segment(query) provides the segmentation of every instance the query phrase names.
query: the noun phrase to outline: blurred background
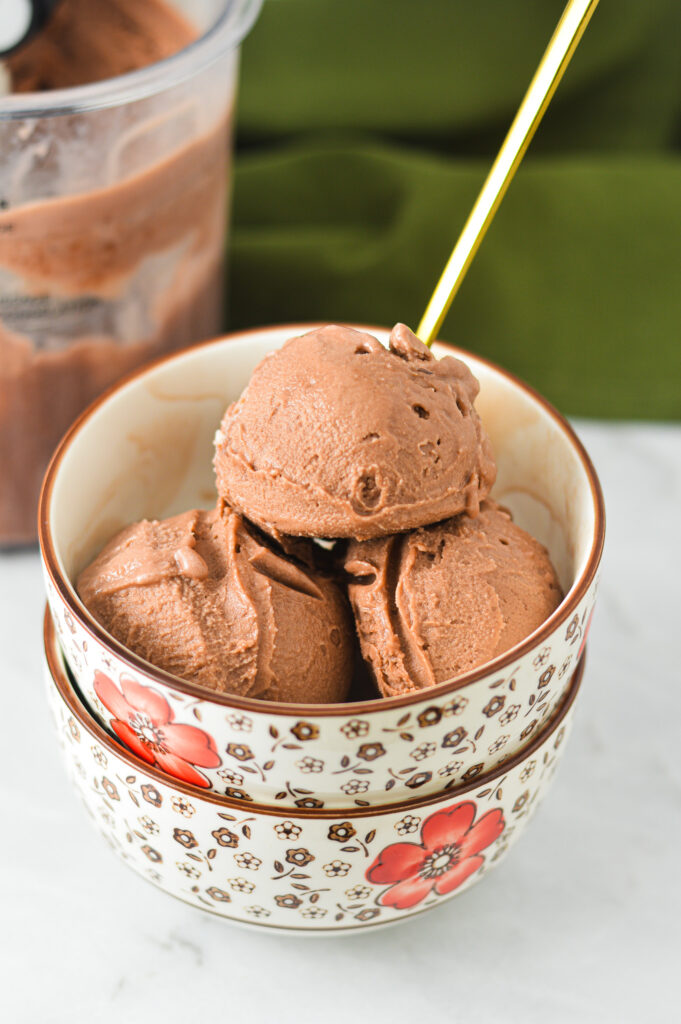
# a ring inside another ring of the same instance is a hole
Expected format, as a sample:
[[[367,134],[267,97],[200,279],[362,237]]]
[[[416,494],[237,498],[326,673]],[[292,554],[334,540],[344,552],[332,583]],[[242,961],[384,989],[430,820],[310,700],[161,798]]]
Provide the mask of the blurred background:
[[[260,19],[244,44],[238,120],[233,242],[230,257],[228,327],[236,328],[280,321],[339,320],[388,325],[402,319],[414,329],[563,8],[564,0],[370,0],[266,0]],[[440,333],[443,338],[502,363],[533,384],[567,414],[594,417],[668,419],[681,417],[681,360],[679,356],[681,240],[681,4],[676,0],[602,0]]]

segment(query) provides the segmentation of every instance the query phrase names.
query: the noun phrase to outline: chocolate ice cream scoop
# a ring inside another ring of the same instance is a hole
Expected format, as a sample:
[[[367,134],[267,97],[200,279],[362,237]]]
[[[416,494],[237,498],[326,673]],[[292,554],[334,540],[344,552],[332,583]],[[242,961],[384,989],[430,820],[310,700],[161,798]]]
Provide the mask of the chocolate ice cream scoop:
[[[80,575],[76,587],[85,606],[108,631],[133,652],[162,669],[213,691],[270,700],[304,703],[333,703],[346,699],[353,668],[353,629],[346,599],[338,587],[320,573],[272,548],[232,510],[221,507],[212,511],[191,511],[164,521],[140,521],[120,531]]]
[[[439,359],[405,326],[399,323],[391,332],[389,350],[369,334],[340,326],[327,326],[291,340],[260,362],[240,399],[228,408],[216,437],[215,467],[219,492],[229,504],[271,534],[365,539],[407,530],[465,511],[473,516],[494,482],[495,468],[490,445],[473,405],[480,386],[463,362],[450,356]]]
[[[384,696],[399,695],[450,680],[504,653],[539,627],[560,603],[563,593],[546,549],[512,521],[509,512],[487,499],[474,519],[464,514],[412,533],[348,544],[344,568],[355,580],[348,586],[362,652]]]

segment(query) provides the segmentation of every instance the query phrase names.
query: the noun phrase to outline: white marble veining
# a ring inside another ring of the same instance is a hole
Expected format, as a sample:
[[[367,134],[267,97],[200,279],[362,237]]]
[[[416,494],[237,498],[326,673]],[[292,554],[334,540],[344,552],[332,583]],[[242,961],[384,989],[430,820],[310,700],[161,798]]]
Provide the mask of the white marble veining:
[[[433,1022],[549,1024],[673,1020],[678,1013],[676,982],[681,946],[681,690],[678,573],[681,562],[681,427],[582,423],[577,426],[603,480],[608,521],[600,598],[591,634],[585,684],[570,745],[552,791],[517,848],[485,882],[440,909],[389,930],[336,938],[296,938],[245,932],[169,899],[121,865],[92,829],[65,779],[50,730],[41,677],[42,584],[36,551],[0,555],[0,677],[4,689],[0,736],[0,989],[3,1020],[11,1024],[183,1020],[195,1018],[288,1022],[402,1021],[411,1016]]]

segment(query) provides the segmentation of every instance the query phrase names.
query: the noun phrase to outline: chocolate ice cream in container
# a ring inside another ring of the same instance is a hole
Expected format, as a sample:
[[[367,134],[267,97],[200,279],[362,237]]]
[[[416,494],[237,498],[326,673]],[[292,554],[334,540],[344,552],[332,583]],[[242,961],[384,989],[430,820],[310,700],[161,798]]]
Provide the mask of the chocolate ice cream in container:
[[[470,394],[473,434],[478,440],[480,493],[459,512],[447,509],[442,525],[469,517],[472,526],[461,533],[468,550],[465,581],[495,613],[489,620],[492,642],[483,648],[484,663],[469,667],[452,657],[451,673],[440,658],[431,660],[435,673],[409,671],[409,651],[394,679],[407,681],[390,690],[351,688],[347,698],[335,681],[324,704],[305,698],[305,685],[295,690],[295,657],[289,650],[287,700],[272,700],[206,687],[150,663],[108,632],[77,595],[76,580],[120,530],[144,522],[163,524],[179,516],[171,542],[161,559],[161,577],[170,558],[190,573],[198,571],[192,554],[176,555],[183,547],[183,515],[198,509],[207,529],[215,530],[216,490],[210,455],[219,423],[218,456],[226,411],[236,407],[259,364],[272,367],[286,342],[330,330],[320,324],[292,324],[237,333],[167,356],[136,372],[95,402],[68,431],[51,462],[41,495],[39,524],[48,600],[63,653],[86,709],[145,762],[192,786],[240,802],[300,810],[381,806],[457,790],[516,756],[544,730],[562,704],[583,651],[595,601],[604,530],[603,500],[594,468],[571,426],[547,401],[508,372],[471,353],[436,342],[432,351],[446,373],[448,357],[463,365],[456,378]],[[237,506],[219,528],[248,533],[247,552],[232,546],[235,571],[245,556],[260,588],[297,587],[297,616],[303,623],[316,582],[286,577],[275,531],[247,521]],[[390,544],[393,534],[348,542],[348,570],[358,589],[371,558],[375,561],[374,593],[368,605],[353,598],[358,621],[368,613],[371,621],[360,631],[367,665],[379,676],[368,652],[377,608],[400,606],[392,572],[380,578],[380,558],[365,546]],[[418,557],[450,551],[455,529],[409,522],[402,531],[407,570],[403,577],[407,604],[430,579],[407,545],[415,539]],[[545,586],[530,635],[501,633],[498,608],[516,629],[525,583],[513,566],[515,531],[528,531],[526,559]],[[389,329],[337,324],[336,331],[350,329],[375,355],[355,355],[357,361],[388,358]],[[409,646],[409,635],[389,616],[380,646],[389,645],[400,663],[400,644]],[[207,565],[206,579],[191,586],[198,592],[209,580],[214,552],[200,528],[195,551]],[[486,446],[472,415],[473,411],[496,458],[496,481],[487,470]],[[410,406],[430,408],[425,397],[408,407],[415,431],[431,422]],[[313,635],[321,646],[341,620],[326,619]],[[302,623],[294,633],[299,650],[308,643]],[[299,549],[295,559],[299,571],[310,577]],[[433,643],[441,624],[426,622]],[[449,635],[443,658],[458,649]],[[461,466],[464,492],[471,469]],[[425,623],[413,619],[422,638]]]
[[[148,359],[216,334],[220,330],[223,286],[223,258],[231,178],[230,155],[240,42],[257,16],[261,0],[120,0],[116,4],[87,0],[60,0],[39,32],[3,60],[3,92],[0,96],[0,463],[4,477],[0,497],[0,546],[34,542],[39,485],[52,451],[71,421],[106,387]]]

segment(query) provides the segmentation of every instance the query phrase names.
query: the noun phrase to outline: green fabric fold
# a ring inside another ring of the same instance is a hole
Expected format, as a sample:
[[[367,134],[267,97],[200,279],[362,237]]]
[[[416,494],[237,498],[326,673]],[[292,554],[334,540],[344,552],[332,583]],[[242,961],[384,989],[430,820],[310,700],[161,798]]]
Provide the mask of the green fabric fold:
[[[230,264],[230,327],[288,321],[337,320],[389,325],[400,319],[415,328],[563,4],[547,0],[514,0],[514,4],[380,0],[270,0],[245,47]],[[681,5],[663,0],[647,3],[601,4],[539,134],[508,193],[442,328],[442,337],[496,360],[527,379],[567,414],[624,418],[681,417],[681,362],[678,339],[681,316],[681,158],[675,145],[679,126]]]

